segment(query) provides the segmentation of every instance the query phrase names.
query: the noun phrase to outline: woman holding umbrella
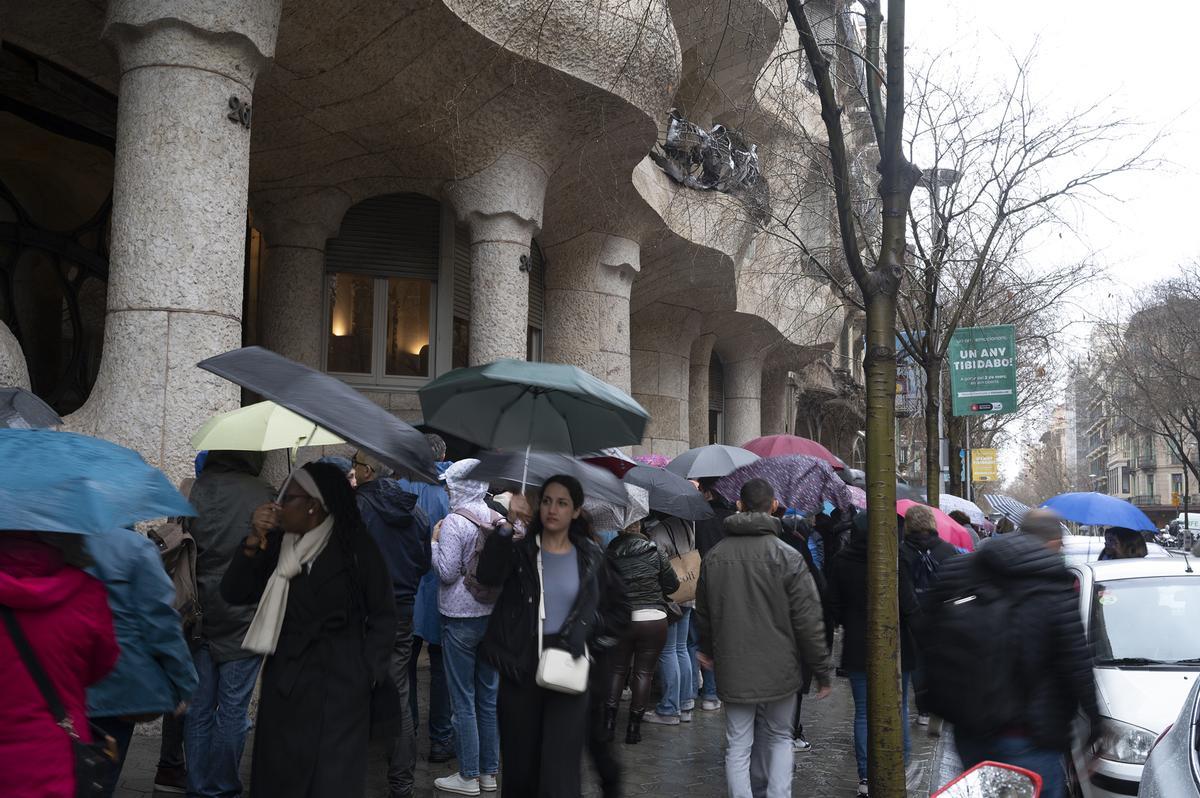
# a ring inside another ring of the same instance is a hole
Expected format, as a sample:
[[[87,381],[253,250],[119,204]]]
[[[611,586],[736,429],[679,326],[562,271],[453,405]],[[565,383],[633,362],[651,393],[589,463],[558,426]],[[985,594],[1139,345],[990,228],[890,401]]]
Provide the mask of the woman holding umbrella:
[[[252,532],[222,578],[222,595],[231,604],[259,604],[242,647],[266,655],[252,765],[250,792],[256,796],[362,796],[365,791],[368,734],[374,722],[373,686],[381,685],[380,695],[386,697],[389,657],[395,633],[395,612],[391,581],[378,548],[367,533],[345,474],[330,464],[310,463],[292,472],[279,502],[261,506],[254,512]]]
[[[588,698],[585,692],[566,692],[540,685],[537,677],[543,650],[564,649],[577,661],[606,634],[597,622],[600,615],[604,554],[592,538],[590,524],[583,513],[584,494],[578,480],[562,475],[547,478],[540,491],[540,502],[526,535],[517,542],[509,525],[488,536],[475,574],[482,584],[502,587],[482,646],[485,655],[501,673],[498,707],[501,755],[504,768],[503,795],[512,798],[568,798],[581,795],[581,755],[588,731]],[[509,509],[514,513],[524,501],[514,496]]]

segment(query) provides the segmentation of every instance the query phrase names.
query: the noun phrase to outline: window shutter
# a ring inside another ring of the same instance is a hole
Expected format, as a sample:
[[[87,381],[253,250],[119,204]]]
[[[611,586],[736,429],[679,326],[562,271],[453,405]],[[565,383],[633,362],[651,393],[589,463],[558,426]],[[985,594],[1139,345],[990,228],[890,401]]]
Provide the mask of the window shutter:
[[[709,365],[709,411],[723,412],[724,402],[723,367],[715,351],[711,357]]]
[[[325,259],[327,271],[416,278],[436,281],[438,277],[440,212],[440,203],[421,194],[401,193],[375,197],[357,204],[347,212],[342,222],[338,237],[328,240]]]
[[[528,326],[540,330],[544,328],[545,258],[538,244],[535,239],[531,243],[528,300]]]
[[[470,238],[469,229],[464,225],[459,225],[455,227],[454,250],[454,317],[465,320],[470,320],[471,298],[471,279]]]

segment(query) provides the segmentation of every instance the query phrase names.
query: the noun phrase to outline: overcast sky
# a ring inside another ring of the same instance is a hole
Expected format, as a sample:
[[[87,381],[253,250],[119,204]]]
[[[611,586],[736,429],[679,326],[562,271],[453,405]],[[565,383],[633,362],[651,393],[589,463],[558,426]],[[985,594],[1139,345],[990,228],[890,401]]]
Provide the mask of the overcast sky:
[[[915,64],[935,53],[954,68],[996,81],[1012,75],[1011,57],[1038,48],[1033,74],[1034,90],[1067,110],[1105,98],[1115,114],[1138,120],[1144,127],[1136,134],[1147,139],[1161,131],[1166,137],[1155,154],[1167,163],[1151,171],[1119,176],[1105,186],[1116,197],[1096,199],[1093,208],[1080,210],[1074,241],[1069,236],[1049,242],[1032,260],[1061,261],[1093,253],[1111,276],[1063,311],[1079,319],[1118,303],[1144,284],[1168,277],[1178,262],[1200,256],[1200,103],[1196,40],[1200,8],[1188,2],[1140,5],[1109,0],[986,0],[908,0],[906,31],[910,63]],[[1010,443],[1001,456],[1005,478],[1017,477],[1021,448]],[[1087,334],[1086,324],[1074,330],[1079,342]]]
[[[1111,269],[1112,283],[1096,289],[1099,294],[1118,293],[1169,275],[1177,262],[1200,255],[1200,222],[1193,213],[1200,207],[1200,87],[1196,73],[1196,39],[1200,8],[1184,2],[1141,6],[1104,0],[1005,0],[907,0],[907,39],[912,60],[930,52],[982,77],[1012,75],[1009,53],[1023,54],[1036,45],[1038,52],[1033,75],[1035,90],[1055,99],[1066,110],[1107,96],[1111,109],[1145,124],[1139,134],[1148,137],[1163,129],[1168,136],[1156,154],[1170,163],[1153,171],[1120,176],[1106,186],[1118,198],[1098,200],[1096,209],[1084,212],[1078,223],[1078,237]]]

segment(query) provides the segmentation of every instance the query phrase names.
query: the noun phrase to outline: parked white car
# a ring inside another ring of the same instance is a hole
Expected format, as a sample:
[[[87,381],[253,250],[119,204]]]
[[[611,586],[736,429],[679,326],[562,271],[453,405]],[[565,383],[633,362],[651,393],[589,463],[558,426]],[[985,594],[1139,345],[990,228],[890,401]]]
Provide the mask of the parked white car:
[[[1196,749],[1199,742],[1197,724],[1200,719],[1200,678],[1195,683],[1174,722],[1153,747],[1145,765],[1138,794],[1142,798],[1200,798],[1200,752]]]
[[[1084,751],[1078,741],[1073,752],[1072,785],[1074,794],[1086,798],[1106,798],[1137,795],[1144,764],[1156,739],[1173,722],[1200,672],[1200,575],[1187,559],[1166,557],[1071,563],[1070,567],[1079,580],[1081,614],[1092,650],[1100,714],[1105,718],[1101,738],[1094,752]],[[1089,775],[1087,765],[1093,754],[1098,757],[1096,767]],[[1082,740],[1082,719],[1076,738]]]

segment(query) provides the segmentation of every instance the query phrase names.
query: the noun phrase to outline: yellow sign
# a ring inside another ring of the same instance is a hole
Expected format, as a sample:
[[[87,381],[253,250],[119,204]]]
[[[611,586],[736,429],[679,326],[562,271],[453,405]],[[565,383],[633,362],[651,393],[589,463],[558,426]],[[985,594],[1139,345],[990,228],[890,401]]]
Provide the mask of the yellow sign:
[[[1172,503],[1175,507],[1179,507],[1181,503],[1181,499],[1179,491],[1172,491]]]
[[[999,481],[999,477],[997,457],[997,450],[993,448],[971,449],[971,471],[973,481],[977,483]]]

